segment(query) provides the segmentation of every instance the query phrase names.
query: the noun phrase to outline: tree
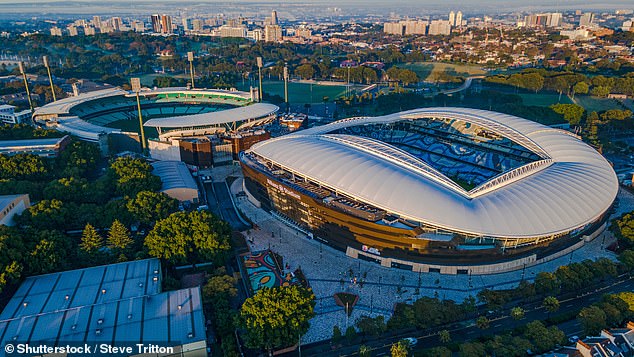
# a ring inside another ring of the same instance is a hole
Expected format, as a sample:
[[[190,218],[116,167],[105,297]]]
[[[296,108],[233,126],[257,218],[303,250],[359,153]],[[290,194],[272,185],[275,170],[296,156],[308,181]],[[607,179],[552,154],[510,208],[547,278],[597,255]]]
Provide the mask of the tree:
[[[473,342],[469,343],[464,343],[460,345],[460,357],[479,357],[486,356],[486,352],[484,344],[477,342]]]
[[[520,320],[524,318],[525,312],[523,308],[519,307],[515,307],[511,309],[511,317],[515,320]]]
[[[134,241],[130,236],[128,229],[117,218],[112,224],[108,233],[107,243],[109,247],[123,251],[129,248],[134,242]]]
[[[430,357],[452,357],[452,351],[446,347],[442,346],[438,346],[440,347],[435,347],[427,350],[423,355],[423,356]]]
[[[608,96],[610,92],[610,88],[605,86],[594,86],[591,91],[591,95],[599,97],[606,97]]]
[[[629,250],[625,250],[619,254],[618,259],[625,267],[627,267],[630,271],[634,269],[634,250],[633,250],[627,249]]]
[[[408,355],[409,343],[405,340],[400,340],[400,341],[394,344],[392,344],[391,349],[391,356],[394,357],[407,357]]]
[[[481,329],[486,329],[488,328],[490,323],[487,317],[483,316],[479,316],[476,320],[476,326]]]
[[[573,90],[575,94],[587,94],[589,91],[589,87],[587,83],[583,82],[578,82],[573,86]]]
[[[439,333],[439,338],[440,342],[445,344],[451,342],[451,336],[449,331],[445,329],[446,330],[441,330]]]
[[[361,345],[359,348],[359,356],[366,357],[367,357],[371,356],[371,352],[372,350],[369,346],[365,345]]]
[[[57,231],[50,231],[46,230],[40,231],[31,230],[26,232],[36,241],[35,246],[29,254],[25,262],[26,272],[29,275],[45,274],[57,271],[62,270],[68,266],[68,257],[71,250],[71,243],[68,237]]]
[[[350,342],[356,337],[357,333],[354,327],[352,326],[348,326],[345,332],[345,338],[347,342]]]
[[[556,297],[552,296],[547,296],[543,301],[542,305],[546,310],[549,314],[558,311],[560,307],[560,303],[559,301]]]
[[[238,291],[236,287],[237,279],[228,275],[212,276],[208,281],[203,287],[202,291],[203,299],[208,302],[220,299],[228,300],[236,296]]]
[[[143,191],[139,191],[133,199],[129,199],[126,204],[127,210],[140,222],[147,225],[151,225],[158,220],[164,219],[178,210],[178,201],[161,192]]]
[[[580,312],[577,318],[582,325],[584,329],[584,333],[587,335],[594,335],[598,334],[601,330],[607,327],[606,317],[606,313],[602,309],[597,306],[593,305],[593,306],[583,308]]]
[[[151,256],[168,260],[175,263],[207,261],[219,258],[221,254],[230,249],[229,237],[230,229],[226,222],[220,220],[215,216],[205,211],[177,212],[158,222],[145,238],[145,244]]]
[[[161,181],[159,177],[152,175],[153,167],[146,161],[142,159],[137,159],[129,157],[119,157],[110,164],[109,175],[114,182],[117,193],[124,196],[133,197],[140,191],[158,191],[161,186]]]
[[[535,352],[539,353],[550,350],[565,339],[565,334],[555,326],[548,328],[540,321],[534,321],[527,324],[524,336],[526,338],[535,346]]]
[[[342,339],[343,338],[341,330],[336,324],[333,328],[333,332],[331,340],[332,340],[332,343],[336,344],[340,342]]]
[[[240,324],[246,331],[246,345],[251,348],[264,348],[268,350],[277,347],[286,347],[294,344],[299,340],[300,336],[306,333],[309,327],[309,321],[314,315],[315,297],[312,290],[297,286],[279,287],[271,289],[267,288],[259,290],[253,297],[246,299],[240,310]]]
[[[583,117],[584,108],[576,104],[564,104],[558,103],[560,104],[554,104],[549,107],[557,113],[563,115],[564,119],[572,125],[578,125]]]
[[[384,321],[384,317],[380,315],[375,318],[370,317],[365,315],[363,315],[356,320],[355,324],[361,333],[365,336],[369,335],[372,336],[377,336],[384,332],[386,327]]]
[[[627,247],[634,247],[634,212],[630,212],[623,215],[618,219],[612,221],[611,229],[622,244]]]
[[[307,63],[299,66],[295,69],[295,74],[299,76],[304,79],[311,79],[315,75],[315,71],[313,66],[311,64]]]
[[[548,272],[541,272],[536,275],[535,281],[535,287],[536,291],[540,294],[553,293],[558,293],[560,284],[555,274]]]
[[[81,240],[80,247],[84,252],[91,254],[96,253],[99,249],[103,247],[103,239],[92,225],[88,223],[85,227],[83,231]]]

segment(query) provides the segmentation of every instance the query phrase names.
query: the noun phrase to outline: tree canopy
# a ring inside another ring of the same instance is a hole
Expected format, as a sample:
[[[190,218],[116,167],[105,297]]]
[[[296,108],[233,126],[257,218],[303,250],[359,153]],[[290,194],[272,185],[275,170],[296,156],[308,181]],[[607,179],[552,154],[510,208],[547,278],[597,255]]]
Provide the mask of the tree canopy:
[[[145,239],[145,245],[148,249],[150,255],[159,258],[165,259],[173,263],[199,262],[213,260],[230,249],[229,239],[230,235],[230,229],[227,223],[219,219],[215,216],[205,211],[196,211],[192,212],[180,212],[174,213],[164,219],[158,221]]]
[[[247,299],[242,306],[240,312],[240,325],[246,329],[246,345],[252,348],[262,348],[269,349],[280,347],[286,347],[297,343],[300,337],[308,331],[309,321],[314,315],[315,297],[312,290],[297,286],[279,287],[271,289],[267,288],[259,290],[253,297]]]

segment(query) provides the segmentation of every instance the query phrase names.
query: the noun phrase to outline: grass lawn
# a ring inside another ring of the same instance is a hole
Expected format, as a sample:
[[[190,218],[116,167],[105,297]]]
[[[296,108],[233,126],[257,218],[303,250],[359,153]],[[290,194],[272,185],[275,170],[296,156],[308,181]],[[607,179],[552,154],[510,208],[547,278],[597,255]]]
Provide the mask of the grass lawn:
[[[531,106],[540,106],[547,107],[553,104],[561,103],[564,104],[572,104],[572,102],[564,93],[561,97],[561,100],[559,101],[559,93],[550,93],[546,92],[544,93],[521,93],[519,94],[522,98],[524,105]]]
[[[613,99],[601,98],[583,95],[579,95],[574,98],[578,104],[585,108],[587,112],[598,111],[604,111],[612,109],[623,109],[619,104],[617,100]]]
[[[452,76],[458,76],[467,77],[473,75],[484,75],[486,72],[480,67],[476,65],[458,64],[431,62],[415,62],[413,63],[399,64],[398,67],[401,68],[409,69],[415,72],[421,80],[425,80],[434,81],[434,73],[445,73]]]
[[[346,94],[346,86],[342,85],[318,85],[305,83],[289,82],[288,86],[289,100],[292,103],[322,103],[324,95],[325,96],[329,97],[329,101],[331,102],[335,99]],[[284,85],[283,81],[263,81],[263,92],[272,95],[278,95],[283,98],[284,96]],[[244,84],[238,82],[237,89],[249,91],[249,83]],[[351,86],[351,90],[356,92],[362,86],[355,85]],[[251,85],[256,86],[258,85],[257,80]]]
[[[112,122],[106,125],[108,127],[116,128],[126,132],[132,132],[139,133],[139,127],[138,118],[134,120],[120,120]],[[152,127],[145,127],[144,130],[146,138],[158,138],[158,133],[156,128]],[[144,122],[148,120],[146,119]]]

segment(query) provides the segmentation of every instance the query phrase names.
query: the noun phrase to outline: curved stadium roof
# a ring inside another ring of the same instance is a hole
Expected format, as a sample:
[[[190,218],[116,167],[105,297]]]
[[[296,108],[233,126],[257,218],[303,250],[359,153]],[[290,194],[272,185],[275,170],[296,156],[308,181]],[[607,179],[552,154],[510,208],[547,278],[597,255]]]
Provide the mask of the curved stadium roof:
[[[405,218],[448,230],[481,236],[512,238],[540,237],[569,232],[593,222],[607,210],[615,199],[618,189],[618,181],[610,164],[596,151],[571,134],[527,120],[505,114],[465,108],[426,108],[379,117],[347,119],[256,144],[251,148],[252,152],[290,171],[295,172],[349,196]],[[499,133],[538,154],[541,160],[493,178],[470,191],[452,185],[449,179],[421,160],[385,143],[361,137],[329,133],[345,127],[376,123],[387,123],[410,119],[439,117],[472,122]]]

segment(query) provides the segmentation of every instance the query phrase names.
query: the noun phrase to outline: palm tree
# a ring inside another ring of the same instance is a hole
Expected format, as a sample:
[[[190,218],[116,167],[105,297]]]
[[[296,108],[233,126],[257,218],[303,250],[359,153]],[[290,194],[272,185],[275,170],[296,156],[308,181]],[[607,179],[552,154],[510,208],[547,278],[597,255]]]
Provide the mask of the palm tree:
[[[439,338],[440,342],[445,344],[450,342],[451,340],[450,332],[447,330],[443,330],[439,332]]]
[[[489,319],[484,316],[479,316],[476,320],[476,326],[481,329],[485,329],[489,327]]]
[[[543,301],[542,305],[548,312],[548,317],[550,317],[550,314],[555,312],[559,310],[560,304],[559,300],[556,297],[552,296],[547,296]]]
[[[369,346],[365,345],[361,345],[359,348],[359,356],[364,357],[370,357],[371,355],[371,349]]]

